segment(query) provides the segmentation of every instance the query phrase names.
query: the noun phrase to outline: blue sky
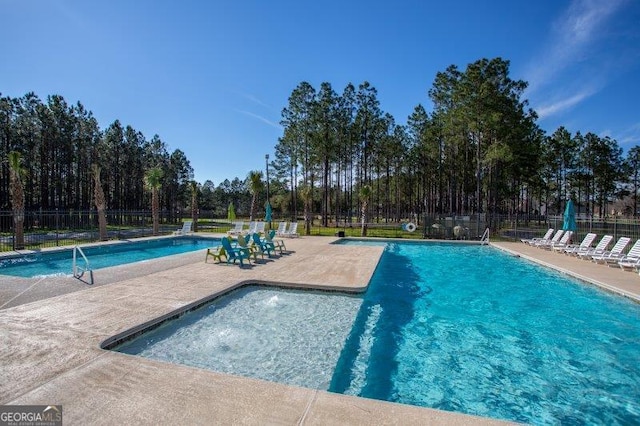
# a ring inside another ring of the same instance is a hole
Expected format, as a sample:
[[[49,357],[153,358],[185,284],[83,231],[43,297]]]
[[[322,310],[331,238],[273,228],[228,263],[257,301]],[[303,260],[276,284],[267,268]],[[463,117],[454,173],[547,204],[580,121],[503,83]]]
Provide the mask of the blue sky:
[[[113,0],[105,1],[67,0],[0,0],[3,34],[0,40],[0,94],[17,98],[32,90],[44,101],[49,94],[61,94],[70,104],[79,101],[94,114],[103,130],[116,119],[143,132],[148,139],[157,133],[170,149],[184,150],[200,183],[210,178],[216,185],[226,178],[245,177],[250,170],[265,168],[264,154],[271,154],[283,130],[278,123],[291,91],[303,80],[317,88],[327,80],[339,94],[350,81],[356,85],[366,80],[377,88],[382,108],[402,124],[418,103],[432,111],[427,93],[437,72],[455,63],[462,69],[478,59],[500,57],[511,61],[511,78],[530,82],[525,96],[540,116],[539,125],[550,134],[562,124],[571,131],[591,132],[616,139],[625,150],[640,143],[640,2],[636,0],[583,0],[497,1],[460,0],[453,2],[423,0],[377,1],[279,1]]]

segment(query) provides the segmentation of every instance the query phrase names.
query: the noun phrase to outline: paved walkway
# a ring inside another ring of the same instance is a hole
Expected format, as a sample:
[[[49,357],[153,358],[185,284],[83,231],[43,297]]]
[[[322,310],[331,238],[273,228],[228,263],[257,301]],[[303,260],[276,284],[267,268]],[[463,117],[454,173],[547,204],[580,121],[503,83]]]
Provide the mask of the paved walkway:
[[[236,266],[204,263],[204,253],[177,256],[184,265],[166,268],[166,259],[96,271],[96,286],[79,291],[64,287],[64,294],[0,310],[0,404],[63,404],[64,424],[72,425],[107,424],[364,424],[496,424],[501,422],[465,415],[359,398],[169,364],[101,349],[100,345],[105,339],[189,304],[247,282],[275,283],[300,287],[316,287],[358,292],[366,287],[382,252],[382,247],[331,245],[334,238],[304,237],[285,241],[291,253],[244,268]],[[122,279],[129,272],[134,278]],[[47,286],[44,281],[35,286]]]

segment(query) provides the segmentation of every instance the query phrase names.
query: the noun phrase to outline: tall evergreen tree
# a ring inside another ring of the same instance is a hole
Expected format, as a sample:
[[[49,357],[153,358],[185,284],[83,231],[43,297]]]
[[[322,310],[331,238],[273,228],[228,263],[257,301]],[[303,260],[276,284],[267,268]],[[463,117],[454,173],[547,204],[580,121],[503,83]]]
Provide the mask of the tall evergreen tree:
[[[336,94],[329,83],[323,82],[317,96],[317,100],[314,104],[313,116],[312,118],[314,126],[314,153],[322,173],[322,193],[321,214],[323,226],[328,226],[330,182],[331,170],[336,158],[337,144],[337,137],[336,132],[338,117],[338,99]]]
[[[626,163],[627,169],[630,175],[630,179],[632,187],[631,195],[633,202],[633,216],[636,217],[638,216],[638,188],[640,181],[640,146],[635,146],[627,152]]]
[[[191,216],[193,229],[194,233],[198,231],[198,223],[199,213],[198,200],[200,191],[198,183],[195,181],[191,181],[189,185],[191,193],[191,201],[190,205],[191,209]]]

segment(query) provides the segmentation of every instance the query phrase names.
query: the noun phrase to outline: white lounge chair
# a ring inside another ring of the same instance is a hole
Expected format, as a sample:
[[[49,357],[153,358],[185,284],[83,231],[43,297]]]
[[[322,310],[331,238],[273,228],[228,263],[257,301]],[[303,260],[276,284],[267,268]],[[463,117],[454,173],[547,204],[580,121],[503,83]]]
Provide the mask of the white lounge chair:
[[[621,268],[626,271],[631,271],[635,269],[640,272],[640,258],[638,258],[638,259],[634,261],[633,259],[623,260],[619,261],[618,263]]]
[[[549,228],[542,238],[537,238],[539,237],[528,239],[521,239],[521,243],[522,242],[526,244],[533,245],[536,243],[540,241],[549,241],[551,238],[554,232],[554,228]]]
[[[556,242],[552,241],[551,243],[542,245],[540,247],[545,249],[550,250],[558,248],[560,249],[566,247],[571,239],[573,235],[573,231],[568,231],[564,232],[561,239],[560,240]]]
[[[264,221],[257,221],[256,224],[254,232],[259,234],[263,234],[265,232],[266,224]]]
[[[640,265],[640,238],[634,244],[627,254],[617,261],[617,265],[624,270],[631,270],[635,268]],[[609,263],[609,266],[616,266],[615,264]]]
[[[227,234],[230,235],[238,235],[242,233],[243,232],[244,222],[242,221],[236,221],[238,222],[233,222],[234,227],[231,230],[227,231]]]
[[[182,229],[180,229],[174,232],[174,235],[185,235],[191,233],[192,233],[192,221],[185,221],[184,223],[183,221],[183,225]]]
[[[586,250],[591,247],[591,243],[592,244],[596,237],[596,233],[587,233],[582,241],[579,245],[575,244],[571,245],[566,245],[568,246],[558,248],[554,247],[554,249],[567,255],[573,254],[574,252],[578,252]]]
[[[287,222],[285,221],[281,221],[283,222],[279,222],[278,227],[276,231],[276,236],[282,237],[284,233],[285,233],[287,225]]]
[[[299,237],[297,230],[298,223],[296,222],[292,222],[289,227],[289,229],[281,236],[290,238]]]
[[[255,221],[250,221],[249,223],[249,227],[247,231],[245,231],[249,234],[252,234],[256,232],[257,222]]]
[[[592,255],[599,255],[604,253],[612,240],[613,240],[613,235],[604,235],[595,248],[590,248],[583,250],[576,251],[570,254],[580,257],[582,259],[590,259]]]
[[[548,240],[541,240],[533,243],[531,244],[539,248],[543,248],[546,246],[559,242],[562,237],[563,233],[564,235],[564,230],[560,229],[562,230],[557,230],[552,238]]]
[[[591,256],[591,261],[598,263],[607,263],[612,262],[617,263],[617,260],[621,259],[623,255],[624,250],[630,241],[630,238],[626,237],[621,237],[619,239],[611,250],[600,255]]]

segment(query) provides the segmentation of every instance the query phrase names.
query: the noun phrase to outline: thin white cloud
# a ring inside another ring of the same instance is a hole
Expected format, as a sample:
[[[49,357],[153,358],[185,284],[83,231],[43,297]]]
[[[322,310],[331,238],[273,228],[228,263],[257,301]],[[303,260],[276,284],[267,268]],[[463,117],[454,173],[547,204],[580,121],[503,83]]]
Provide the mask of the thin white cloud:
[[[272,121],[262,116],[248,111],[242,110],[238,110],[236,109],[235,111],[246,115],[256,119],[268,125],[277,129],[282,130],[282,126],[278,123]]]
[[[621,133],[618,137],[614,137],[622,147],[631,147],[636,145],[640,145],[640,122],[636,123],[625,130],[621,132]]]
[[[633,124],[627,128],[617,132],[611,129],[606,129],[599,132],[598,137],[608,137],[617,141],[620,146],[625,149],[629,149],[636,145],[640,145],[640,122]]]
[[[615,14],[629,0],[573,0],[567,10],[553,24],[549,40],[542,54],[534,59],[530,68],[526,74],[529,82],[529,93],[551,82],[565,69],[578,61],[582,60],[590,54],[589,47],[597,38],[603,34],[603,27],[611,16]]]
[[[626,0],[574,0],[570,5],[562,20],[557,23],[559,38],[571,47],[579,48],[590,42],[597,32],[598,28],[626,2]]]
[[[244,93],[240,93],[241,95],[242,96],[254,103],[263,107],[270,109],[272,108],[271,106],[265,103],[256,97],[250,94]]]
[[[569,109],[591,96],[598,91],[594,89],[586,89],[567,97],[556,100],[548,104],[539,106],[536,110],[538,116],[541,120],[547,117],[551,116]]]
[[[238,97],[243,98],[258,106],[265,108],[269,110],[273,110],[274,108],[256,96],[241,89],[230,89],[229,92]]]

